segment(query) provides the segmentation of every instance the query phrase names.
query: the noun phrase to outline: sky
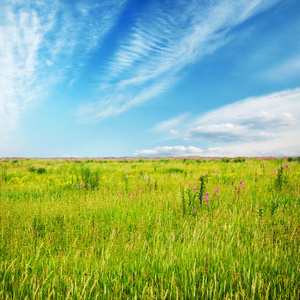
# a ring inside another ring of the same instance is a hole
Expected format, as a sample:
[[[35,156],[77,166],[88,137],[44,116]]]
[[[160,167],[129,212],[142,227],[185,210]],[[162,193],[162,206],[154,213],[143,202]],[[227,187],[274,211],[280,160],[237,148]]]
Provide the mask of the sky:
[[[0,0],[0,157],[139,157],[192,156],[213,157],[262,156],[300,156],[300,0],[68,0]]]

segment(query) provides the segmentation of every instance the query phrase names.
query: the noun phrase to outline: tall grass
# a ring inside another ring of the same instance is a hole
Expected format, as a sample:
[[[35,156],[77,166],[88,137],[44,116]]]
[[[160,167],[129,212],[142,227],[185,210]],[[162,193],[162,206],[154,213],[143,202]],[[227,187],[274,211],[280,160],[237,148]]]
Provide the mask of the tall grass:
[[[296,161],[287,162],[275,159],[269,160],[248,159],[235,162],[195,160],[147,160],[127,162],[88,160],[79,164],[71,160],[20,160],[16,162],[0,160],[0,173],[6,176],[0,183],[0,299],[299,299],[300,293],[300,203],[299,194],[300,164]],[[47,170],[40,174],[29,170],[33,166]]]

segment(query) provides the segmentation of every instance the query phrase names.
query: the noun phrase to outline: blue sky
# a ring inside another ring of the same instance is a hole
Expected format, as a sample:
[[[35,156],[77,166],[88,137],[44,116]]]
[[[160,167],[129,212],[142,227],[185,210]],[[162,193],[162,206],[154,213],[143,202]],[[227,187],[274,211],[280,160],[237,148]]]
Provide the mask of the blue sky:
[[[19,0],[2,0],[0,14],[0,157],[54,157],[187,156],[300,156],[300,2],[296,0],[144,0],[104,0],[100,1],[84,0],[25,1]]]

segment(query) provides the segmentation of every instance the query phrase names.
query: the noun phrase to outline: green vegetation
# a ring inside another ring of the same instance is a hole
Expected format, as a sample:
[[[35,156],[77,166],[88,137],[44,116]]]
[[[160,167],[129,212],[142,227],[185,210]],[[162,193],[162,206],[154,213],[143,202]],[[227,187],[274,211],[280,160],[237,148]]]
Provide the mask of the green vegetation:
[[[92,160],[78,161],[70,159],[42,160],[0,160],[0,299],[300,299],[300,200],[299,195],[300,165],[296,159],[252,159],[194,160],[189,158],[184,160],[161,159],[156,161],[144,159],[138,161]]]

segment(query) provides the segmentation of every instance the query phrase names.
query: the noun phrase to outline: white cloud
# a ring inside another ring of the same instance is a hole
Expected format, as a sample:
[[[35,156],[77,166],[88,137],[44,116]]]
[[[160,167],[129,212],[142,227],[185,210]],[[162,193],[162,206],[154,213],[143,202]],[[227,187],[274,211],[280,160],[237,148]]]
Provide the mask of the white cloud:
[[[235,143],[230,145],[226,145],[222,147],[223,155],[219,156],[228,156],[232,157],[241,156],[277,156],[275,157],[284,156],[300,156],[300,142],[299,138],[300,134],[300,129],[290,132],[286,132],[280,135],[273,139],[263,140],[256,142]]]
[[[141,150],[137,150],[134,154],[135,156],[148,157],[182,157],[189,156],[212,157],[237,157],[242,156],[249,157],[258,156],[256,157],[269,156],[281,157],[284,156],[300,156],[299,138],[300,134],[300,129],[291,133],[287,133],[283,136],[271,140],[265,141],[242,143],[225,144],[219,147],[209,147],[206,149],[202,149],[192,146],[184,147],[186,146],[167,146],[157,147],[153,149]]]
[[[107,70],[105,83],[99,83],[99,88],[95,91],[95,95],[99,94],[110,95],[96,104],[88,105],[80,108],[78,113],[82,120],[87,122],[100,120],[107,117],[120,114],[134,105],[138,105],[156,96],[170,88],[179,78],[179,72],[187,65],[208,55],[228,42],[231,38],[230,33],[233,28],[258,13],[275,4],[278,0],[265,1],[261,0],[243,1],[235,2],[229,0],[202,2],[196,1],[167,1],[162,8],[158,3],[153,5],[138,18],[130,34],[122,42]],[[150,86],[156,93],[144,93]],[[164,88],[161,88],[161,82],[164,82]]]
[[[78,158],[79,156],[72,154],[74,155],[64,154],[60,156],[63,158]]]
[[[235,141],[253,141],[273,138],[283,133],[300,128],[300,89],[289,90],[255,98],[250,98],[230,104],[208,112],[200,116],[190,117],[190,121],[181,120],[183,115],[173,119],[158,124],[153,128],[161,128],[172,133],[176,137],[185,140],[202,140],[226,142]],[[172,120],[179,120],[175,125]],[[165,124],[174,125],[166,127]]]
[[[203,150],[193,146],[187,146],[189,147],[181,146],[165,146],[163,147],[157,147],[153,149],[145,150],[137,150],[134,155],[136,156],[155,157],[164,157],[189,156],[200,156],[203,154]]]
[[[189,122],[181,116],[158,124],[153,128],[161,128],[174,138],[187,142],[200,143],[205,144],[207,148],[203,150],[203,156],[236,156],[241,155],[250,156],[273,155],[300,155],[300,88],[293,90],[289,90],[255,98],[251,98],[218,108],[197,117],[191,118]],[[173,122],[173,120],[178,120],[178,122]]]
[[[225,142],[229,142],[238,140],[241,141],[246,141],[250,140],[254,141],[259,140],[263,140],[267,138],[271,138],[275,136],[274,134],[260,130],[254,130],[249,126],[244,126],[228,123],[230,124],[220,124],[206,125],[200,126],[196,128],[190,129],[183,138],[186,140],[207,139],[216,142],[220,141]]]

